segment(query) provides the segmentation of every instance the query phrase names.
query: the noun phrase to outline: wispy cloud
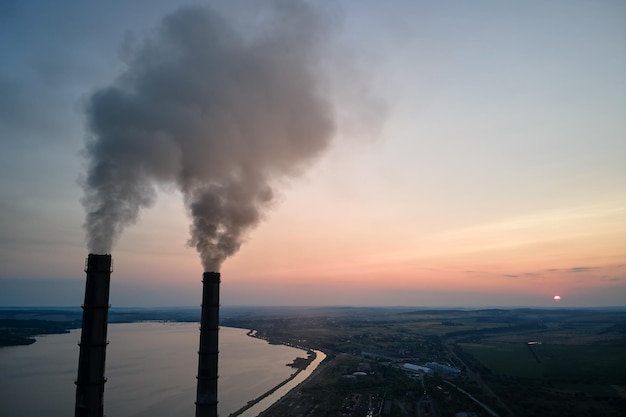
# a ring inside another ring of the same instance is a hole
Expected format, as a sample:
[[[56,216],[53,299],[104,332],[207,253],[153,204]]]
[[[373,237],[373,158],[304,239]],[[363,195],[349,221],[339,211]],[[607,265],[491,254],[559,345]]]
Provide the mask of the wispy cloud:
[[[622,219],[626,212],[626,206],[624,206],[622,201],[610,203],[548,211],[513,217],[494,222],[480,224],[466,228],[457,230],[453,232],[448,232],[450,236],[458,234],[464,235],[468,232],[481,231],[479,232],[494,231],[508,232],[543,226],[547,226],[583,221],[590,219],[604,218],[613,220]]]
[[[574,267],[569,270],[574,273],[586,272],[595,269],[599,269],[596,267]]]
[[[617,200],[593,205],[562,209],[504,218],[498,221],[484,223],[447,231],[431,236],[428,240],[430,246],[448,254],[455,253],[471,253],[496,250],[508,249],[516,247],[542,244],[558,241],[581,241],[626,232],[626,224],[622,221],[626,215],[626,207],[623,201]]]

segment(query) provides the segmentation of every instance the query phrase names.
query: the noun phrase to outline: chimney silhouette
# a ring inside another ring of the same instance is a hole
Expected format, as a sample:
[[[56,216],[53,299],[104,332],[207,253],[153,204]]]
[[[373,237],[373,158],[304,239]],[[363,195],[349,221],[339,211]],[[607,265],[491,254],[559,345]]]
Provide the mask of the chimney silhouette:
[[[107,339],[107,333],[109,302],[110,277],[112,270],[112,260],[111,255],[103,255],[89,254],[85,265],[86,279],[85,296],[84,300],[80,346],[78,374],[76,385],[75,417],[103,417],[103,403],[104,385],[106,381],[104,376]]]
[[[219,346],[218,342],[219,322],[219,295],[220,273],[214,272],[204,272],[203,277],[203,289],[200,334],[196,405],[196,417],[217,417],[218,365],[218,358]]]

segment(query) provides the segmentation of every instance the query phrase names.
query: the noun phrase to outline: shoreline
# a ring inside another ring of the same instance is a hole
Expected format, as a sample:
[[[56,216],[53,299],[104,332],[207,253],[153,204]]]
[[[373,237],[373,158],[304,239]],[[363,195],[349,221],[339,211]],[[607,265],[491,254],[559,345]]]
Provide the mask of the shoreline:
[[[315,361],[319,353],[324,354],[320,351],[316,351],[312,349],[294,345],[290,343],[279,342],[271,341],[266,338],[260,337],[256,335],[256,330],[249,330],[246,335],[250,337],[261,339],[271,344],[280,344],[305,351],[307,355],[306,361],[309,361],[305,368],[297,367],[294,373],[280,383],[256,398],[250,401],[245,405],[228,416],[229,417],[238,417],[261,402],[292,381],[303,371],[309,368]],[[260,415],[282,399],[282,398],[308,379],[316,369],[311,370],[311,375],[293,387],[285,394],[279,398],[263,410],[262,410],[256,415]],[[297,358],[293,360],[295,365]],[[293,366],[288,364],[285,366]],[[316,368],[320,365],[319,363]]]

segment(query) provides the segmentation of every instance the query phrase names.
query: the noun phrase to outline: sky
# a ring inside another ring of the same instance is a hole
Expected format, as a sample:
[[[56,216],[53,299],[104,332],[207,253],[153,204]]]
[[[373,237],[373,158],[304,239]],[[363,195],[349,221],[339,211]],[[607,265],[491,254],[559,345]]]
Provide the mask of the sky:
[[[504,2],[486,0],[437,2],[337,1],[315,2],[332,24],[331,45],[335,58],[329,85],[337,90],[335,108],[341,122],[327,148],[299,170],[273,184],[274,198],[256,226],[245,232],[242,247],[222,263],[221,305],[492,306],[581,307],[626,306],[626,2],[579,0]],[[194,1],[81,2],[68,0],[19,2],[0,2],[0,146],[0,306],[79,306],[84,288],[84,258],[88,255],[82,185],[87,175],[86,144],[90,137],[86,107],[93,92],[114,84],[132,63],[132,49],[146,38],[152,39],[161,19]],[[172,184],[158,184],[155,204],[142,209],[136,222],[125,229],[113,247],[114,270],[111,283],[112,306],[199,306],[203,267],[195,248],[188,246],[191,220],[181,190]],[[245,35],[253,36],[250,4],[209,2],[219,13],[241,23]]]

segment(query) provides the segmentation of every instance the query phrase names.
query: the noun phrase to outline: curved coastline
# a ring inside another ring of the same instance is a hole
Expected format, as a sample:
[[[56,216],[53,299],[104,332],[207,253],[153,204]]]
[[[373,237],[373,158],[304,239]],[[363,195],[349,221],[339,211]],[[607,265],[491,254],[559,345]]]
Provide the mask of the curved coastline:
[[[311,369],[308,377],[289,388],[289,390],[263,409],[258,411],[254,416],[258,416],[271,407],[286,395],[309,378],[326,356],[322,351],[318,351],[288,343],[279,342],[280,344],[302,350],[307,353],[307,361],[309,362],[305,368],[297,368],[294,373],[292,373],[290,377],[258,397],[250,401],[244,406],[229,415],[229,417],[237,417],[242,415],[262,401],[266,399],[291,382],[303,371],[309,369],[315,362],[318,356],[322,355],[324,358],[318,362],[315,368]],[[267,338],[257,336],[255,330],[249,330],[247,336],[261,339],[271,343]]]

